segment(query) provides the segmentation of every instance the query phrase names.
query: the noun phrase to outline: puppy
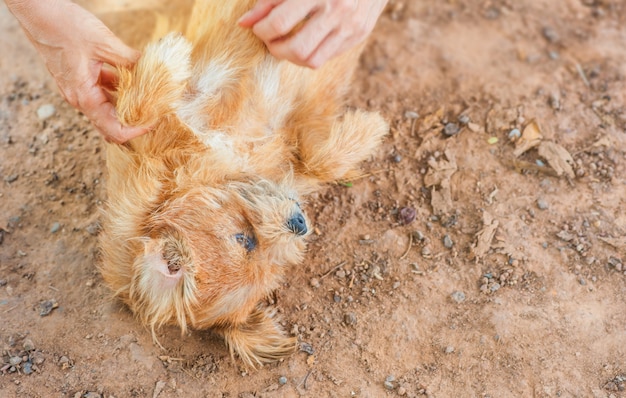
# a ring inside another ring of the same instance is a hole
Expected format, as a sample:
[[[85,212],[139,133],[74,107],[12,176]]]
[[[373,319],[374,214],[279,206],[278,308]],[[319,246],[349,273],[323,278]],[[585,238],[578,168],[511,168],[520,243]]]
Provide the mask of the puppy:
[[[165,324],[178,324],[182,330],[210,328],[223,336],[232,354],[240,357],[247,366],[254,367],[280,359],[296,350],[296,339],[284,334],[272,310],[261,304],[281,283],[287,266],[301,263],[310,229],[299,200],[323,183],[345,178],[361,161],[369,157],[389,128],[379,114],[345,109],[343,99],[361,49],[355,49],[315,71],[275,59],[249,30],[237,27],[237,19],[253,6],[254,0],[218,1],[197,1],[185,35],[171,34],[147,46],[139,63],[131,69],[121,69],[116,108],[121,121],[128,126],[151,126],[151,131],[123,146],[107,144],[108,194],[100,243],[102,254],[101,273],[112,290],[152,331]]]

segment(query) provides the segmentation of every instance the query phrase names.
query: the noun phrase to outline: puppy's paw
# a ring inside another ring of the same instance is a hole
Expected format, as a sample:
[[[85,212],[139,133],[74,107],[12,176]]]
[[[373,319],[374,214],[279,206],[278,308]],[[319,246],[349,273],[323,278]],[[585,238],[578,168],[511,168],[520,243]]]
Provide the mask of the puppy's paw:
[[[170,34],[159,41],[147,46],[142,57],[132,69],[118,68],[119,77],[117,105],[117,111],[120,121],[125,125],[149,127],[153,125],[161,118],[176,111],[180,107],[179,103],[187,86],[187,82],[191,76],[191,45],[181,34]]]
[[[250,314],[245,323],[221,329],[220,331],[223,335],[231,353],[231,356],[239,356],[246,366],[253,369],[282,359],[294,353],[297,346],[297,338],[286,336],[278,324],[273,311],[267,309],[257,308],[254,312]]]

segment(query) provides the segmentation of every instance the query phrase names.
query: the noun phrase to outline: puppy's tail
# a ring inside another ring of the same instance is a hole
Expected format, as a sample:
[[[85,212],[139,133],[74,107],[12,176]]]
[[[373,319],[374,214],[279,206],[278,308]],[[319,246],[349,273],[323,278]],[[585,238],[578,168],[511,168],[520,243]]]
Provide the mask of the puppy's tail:
[[[148,127],[154,125],[160,118],[165,117],[176,110],[187,86],[187,82],[191,76],[190,58],[191,54],[191,44],[179,34],[170,34],[157,42],[149,44],[146,48],[142,57],[133,68],[118,68],[119,78],[116,107],[119,119],[124,125]]]
[[[334,122],[327,137],[319,137],[309,136],[304,139],[300,149],[304,175],[322,182],[329,182],[350,177],[352,172],[360,162],[371,156],[383,137],[388,133],[389,127],[383,118],[377,113],[354,110],[346,113],[343,118]]]
[[[297,339],[294,337],[285,336],[278,325],[276,320],[274,311],[267,309],[257,308],[254,312],[250,314],[245,323],[231,326],[216,330],[223,335],[232,357],[239,356],[246,366],[253,369],[262,366],[267,363],[275,362],[284,358],[294,353],[297,345]]]

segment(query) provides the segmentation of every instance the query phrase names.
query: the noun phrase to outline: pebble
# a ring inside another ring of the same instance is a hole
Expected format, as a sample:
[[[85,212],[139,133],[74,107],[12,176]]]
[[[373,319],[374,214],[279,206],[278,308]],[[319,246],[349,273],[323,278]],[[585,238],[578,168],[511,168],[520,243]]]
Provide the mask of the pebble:
[[[396,163],[400,163],[402,160],[402,156],[398,154],[395,154],[393,157],[393,161]]]
[[[491,285],[490,290],[493,292],[495,292],[500,289],[501,285],[498,283],[493,283],[495,284]]]
[[[40,312],[40,316],[45,316],[49,315],[52,311],[54,309],[58,307],[58,304],[56,300],[52,299],[51,300],[47,300],[39,304]]]
[[[4,179],[7,183],[11,183],[17,180],[18,179],[18,175],[16,174],[12,174],[10,175],[5,177]]]
[[[584,286],[587,284],[586,280],[584,278],[580,278],[579,281],[580,284]]]
[[[40,106],[37,111],[37,115],[40,120],[45,120],[51,117],[56,113],[56,109],[54,105],[50,104],[46,104],[41,106]]]
[[[537,207],[541,210],[547,210],[549,207],[548,203],[542,198],[538,198],[536,204],[537,202]]]
[[[514,141],[521,137],[521,132],[519,129],[515,128],[516,129],[513,129],[509,132],[508,137],[511,141]]]
[[[96,392],[87,392],[86,394],[81,397],[83,398],[102,398],[102,395]]]
[[[98,234],[100,230],[100,224],[97,222],[90,224],[86,227],[86,231],[91,235],[94,236]]]
[[[445,235],[443,239],[443,243],[446,248],[450,249],[453,247],[454,243],[450,237],[449,235]]]
[[[405,117],[405,118],[413,120],[419,118],[419,114],[413,111],[406,111],[404,115]]]
[[[444,130],[444,134],[449,137],[456,135],[459,133],[460,129],[457,123],[449,123],[445,125]]]
[[[347,325],[355,325],[357,322],[357,318],[355,314],[351,312],[350,313],[346,313],[344,316],[344,321],[346,324]]]
[[[470,117],[468,115],[462,114],[464,115],[460,115],[458,118],[459,123],[466,125],[470,123],[471,121]]]
[[[398,395],[401,396],[405,396],[407,392],[406,390],[407,389],[402,386],[400,386],[397,391]]]
[[[61,226],[59,222],[55,222],[50,229],[50,233],[54,234],[60,230]]]
[[[451,294],[451,298],[456,302],[460,304],[461,303],[465,301],[466,297],[464,293],[460,291],[456,291]]]
[[[22,358],[18,356],[13,356],[15,357],[10,357],[9,361],[10,365],[14,366],[18,365],[22,362]]]
[[[42,364],[45,360],[45,358],[42,352],[38,351],[34,351],[36,352],[32,353],[31,358],[32,362],[36,365],[38,365]]]
[[[414,221],[416,218],[416,211],[414,208],[408,207],[403,207],[405,208],[401,208],[398,214],[399,220],[403,225],[407,225]]]
[[[555,43],[559,40],[559,36],[558,34],[553,28],[549,27],[545,27],[542,29],[542,33],[545,39],[551,43]]]
[[[392,383],[395,381],[395,377],[392,375],[388,375],[390,376],[387,376],[384,382],[384,387],[389,390],[393,390],[395,387],[396,386]]]
[[[310,355],[312,355],[316,352],[315,351],[312,345],[304,342],[300,344],[300,350]]]
[[[319,288],[320,286],[320,280],[317,278],[312,278],[310,281],[310,285],[314,288]]]
[[[32,373],[33,372],[32,367],[33,366],[31,362],[27,361],[22,366],[22,370],[24,374],[28,375]]]
[[[285,376],[281,376],[280,378],[279,376],[278,383],[281,385],[285,385],[287,382],[288,381],[286,377]]]
[[[455,349],[453,346],[447,346],[445,349],[445,353],[448,354],[454,353]]]
[[[23,347],[25,351],[33,351],[35,350],[35,346],[31,339],[27,339],[29,338],[25,339],[23,343]]]

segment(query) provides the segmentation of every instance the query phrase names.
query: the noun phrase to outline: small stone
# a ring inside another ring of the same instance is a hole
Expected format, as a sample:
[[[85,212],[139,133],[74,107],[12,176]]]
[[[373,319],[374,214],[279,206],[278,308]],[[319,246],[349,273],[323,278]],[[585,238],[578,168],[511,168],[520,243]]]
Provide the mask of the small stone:
[[[416,212],[414,208],[408,207],[403,207],[405,208],[401,208],[398,214],[398,218],[400,222],[404,225],[407,225],[414,221],[416,217]]]
[[[413,111],[406,111],[404,115],[405,117],[406,118],[412,120],[417,119],[419,118],[419,114]]]
[[[96,392],[88,392],[81,397],[83,398],[102,398],[102,395]]]
[[[47,300],[39,304],[40,310],[40,316],[45,316],[49,315],[52,311],[54,309],[58,307],[58,304],[56,300],[52,299],[51,300]]]
[[[466,297],[464,293],[460,291],[456,291],[451,294],[451,298],[456,302],[460,304],[461,303],[465,301]]]
[[[58,232],[61,227],[60,223],[58,222],[54,222],[50,229],[50,233],[54,233]]]
[[[515,141],[521,137],[521,132],[519,129],[515,128],[516,129],[513,129],[509,132],[508,137],[511,141]]]
[[[22,363],[22,358],[18,356],[13,356],[15,357],[10,357],[9,361],[10,365],[15,366],[20,365],[18,364]]]
[[[580,278],[579,281],[580,284],[584,286],[587,284],[586,280],[584,278]]]
[[[544,37],[548,42],[553,43],[557,42],[559,40],[559,36],[558,34],[553,28],[549,27],[545,27],[542,29],[542,33]]]
[[[536,204],[537,202],[537,207],[541,210],[547,210],[549,207],[548,203],[542,198],[538,198]]]
[[[452,346],[447,346],[445,349],[445,353],[448,354],[454,353],[455,352],[455,348]]]
[[[87,226],[85,230],[91,235],[94,236],[98,234],[100,230],[100,226],[98,222],[95,222]]]
[[[464,125],[468,125],[471,121],[470,117],[467,115],[463,114],[458,117],[459,124],[460,123]]]
[[[346,271],[341,269],[337,271],[335,275],[337,276],[335,277],[342,279],[346,277]]]
[[[24,350],[28,352],[33,351],[35,350],[35,346],[31,339],[28,339],[28,338],[24,340],[23,345]]]
[[[495,292],[500,289],[501,285],[498,283],[494,283],[494,284],[490,286],[490,288],[491,292]]]
[[[458,134],[460,130],[459,126],[455,123],[449,123],[447,124],[446,124],[443,131],[446,136],[451,137]]]
[[[421,251],[422,256],[425,258],[429,258],[432,256],[432,252],[429,246],[424,246]]]
[[[281,376],[280,378],[279,376],[278,382],[280,385],[284,385],[286,384],[288,380],[287,381],[287,377],[283,376]]]
[[[414,241],[423,241],[425,237],[421,231],[415,231],[412,233]]]
[[[407,389],[402,386],[400,386],[397,390],[397,394],[400,396],[405,396],[407,392],[406,390]]]
[[[320,286],[320,280],[317,278],[312,278],[310,281],[310,285],[314,288],[319,288]]]
[[[347,325],[355,325],[357,322],[357,318],[355,314],[351,312],[350,313],[346,313],[344,316],[344,321],[346,324]]]
[[[443,239],[443,243],[446,248],[450,249],[453,247],[454,243],[450,237],[449,235],[445,235]]]
[[[3,179],[8,183],[11,183],[17,180],[19,176],[16,174],[12,174],[7,176]]]
[[[394,164],[395,163],[400,163],[402,160],[402,156],[398,154],[395,154],[393,157]]]
[[[498,137],[493,136],[488,138],[487,142],[489,145],[493,145],[497,144],[499,140]]]
[[[39,365],[43,363],[45,360],[45,358],[42,352],[38,351],[35,351],[35,352],[31,354],[31,360],[35,365]]]
[[[33,366],[31,362],[25,362],[22,366],[22,370],[24,374],[28,375],[32,373],[33,372],[32,368]]]
[[[308,354],[308,355],[312,355],[316,352],[315,351],[312,345],[304,342],[302,342],[300,346],[300,351],[302,351]]]
[[[56,109],[54,105],[50,104],[46,104],[41,106],[40,106],[37,111],[37,115],[40,120],[45,120],[51,117],[56,113]]]

